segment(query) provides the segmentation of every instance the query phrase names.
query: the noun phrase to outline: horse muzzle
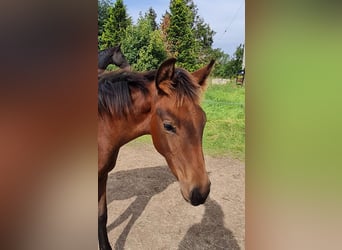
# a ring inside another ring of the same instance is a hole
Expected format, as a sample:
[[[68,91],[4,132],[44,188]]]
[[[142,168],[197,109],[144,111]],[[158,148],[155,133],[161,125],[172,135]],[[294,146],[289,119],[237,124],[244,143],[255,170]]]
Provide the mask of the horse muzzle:
[[[208,187],[204,193],[201,193],[199,188],[195,188],[191,191],[189,196],[190,198],[189,203],[190,201],[191,205],[196,206],[203,204],[206,200],[210,192],[210,183],[209,181]]]

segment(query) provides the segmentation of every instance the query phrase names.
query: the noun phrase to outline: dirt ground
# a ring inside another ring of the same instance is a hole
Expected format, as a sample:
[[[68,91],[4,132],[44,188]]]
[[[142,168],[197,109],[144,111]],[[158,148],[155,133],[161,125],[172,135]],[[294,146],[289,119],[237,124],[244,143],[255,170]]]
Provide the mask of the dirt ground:
[[[149,144],[130,143],[121,148],[115,169],[109,175],[107,190],[108,214],[108,235],[113,249],[219,249],[245,249],[245,166],[243,162],[229,158],[216,158],[205,155],[206,166],[211,182],[211,192],[205,204],[200,206],[194,207],[185,201],[180,192],[179,185],[167,166],[163,157],[157,153],[153,146]]]

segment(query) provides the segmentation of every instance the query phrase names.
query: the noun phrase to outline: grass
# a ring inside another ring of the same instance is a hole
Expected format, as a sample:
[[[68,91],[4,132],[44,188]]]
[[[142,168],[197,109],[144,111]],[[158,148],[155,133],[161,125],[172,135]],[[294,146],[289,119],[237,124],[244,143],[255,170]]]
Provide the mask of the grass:
[[[204,133],[203,144],[204,152],[208,154],[218,156],[225,155],[229,155],[242,160],[244,159],[245,149],[245,101],[245,88],[237,87],[234,82],[229,84],[217,85],[209,85],[202,103],[202,106],[206,113],[207,117],[207,121]]]
[[[206,113],[207,121],[204,131],[203,142],[204,153],[214,156],[230,156],[241,160],[245,160],[245,91],[245,87],[237,87],[235,83],[228,83],[230,84],[216,85],[209,84],[201,105]],[[152,143],[150,136],[142,136],[136,140],[136,143]]]

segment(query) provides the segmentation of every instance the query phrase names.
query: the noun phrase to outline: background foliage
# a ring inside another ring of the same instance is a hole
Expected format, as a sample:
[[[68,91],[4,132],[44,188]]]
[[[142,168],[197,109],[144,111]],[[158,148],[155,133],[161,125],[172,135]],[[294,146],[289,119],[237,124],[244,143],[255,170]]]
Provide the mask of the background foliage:
[[[242,68],[243,44],[238,46],[233,56],[224,53],[221,49],[212,49],[214,32],[199,14],[197,7],[192,0],[170,0],[169,8],[162,17],[160,24],[156,22],[157,14],[151,6],[146,13],[140,15],[135,25],[130,18],[123,0],[117,0],[114,2],[107,0],[98,0],[98,48],[101,50],[120,44],[123,51],[128,61],[134,70],[143,71],[157,68],[160,63],[164,61],[167,57],[173,57],[177,58],[177,65],[191,71],[195,70],[208,63],[212,58],[216,59],[216,64],[212,75],[217,77],[226,78],[230,78],[235,77]]]

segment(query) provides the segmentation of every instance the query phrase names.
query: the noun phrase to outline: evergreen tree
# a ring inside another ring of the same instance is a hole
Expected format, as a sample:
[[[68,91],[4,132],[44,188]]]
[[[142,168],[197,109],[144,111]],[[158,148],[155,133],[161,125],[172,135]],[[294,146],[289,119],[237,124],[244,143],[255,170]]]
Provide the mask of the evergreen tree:
[[[195,36],[196,40],[200,43],[201,47],[205,48],[206,49],[211,48],[211,47],[213,43],[213,37],[215,33],[210,27],[207,23],[204,22],[203,18],[199,17],[198,17],[195,24]]]
[[[186,2],[189,7],[191,11],[192,17],[192,29],[194,33],[197,46],[198,50],[198,61],[201,65],[206,64],[212,59],[217,57],[213,57],[214,53],[215,54],[212,48],[213,41],[213,37],[216,33],[210,28],[209,24],[205,23],[204,19],[198,15],[198,7],[194,4],[193,0],[186,0]]]
[[[163,16],[162,15],[162,20],[160,26],[160,28],[162,39],[165,45],[166,52],[169,58],[170,57],[172,56],[171,51],[171,47],[170,43],[167,38],[168,38],[168,32],[167,34],[170,24],[170,14],[167,10]]]
[[[186,0],[171,0],[170,7],[170,24],[167,30],[167,39],[169,43],[170,47],[170,51],[171,55],[175,57],[179,65],[190,71],[194,70],[198,67],[197,54],[198,49],[195,40],[195,36],[192,30],[193,20],[193,15],[189,7],[186,3]]]
[[[104,28],[103,26],[109,15],[109,10],[110,4],[108,0],[99,0],[98,3],[98,36],[101,36]]]
[[[166,13],[163,18],[162,27],[163,33],[166,37],[166,47],[169,55],[177,57],[180,65],[190,70],[196,68],[205,64],[213,58],[213,51],[212,47],[213,41],[213,37],[215,33],[210,27],[198,14],[198,9],[192,0],[171,0],[170,5],[170,20],[169,24],[167,19],[168,17]]]
[[[126,10],[126,6],[123,4],[123,0],[117,0],[114,5],[114,7],[109,7],[109,12],[108,17],[104,23],[103,32],[99,40],[100,49],[103,49],[115,46],[118,44],[120,44],[125,34],[126,28],[130,26],[132,23],[131,17],[129,17]]]
[[[157,15],[155,11],[151,6],[148,11],[145,15],[145,17],[149,20],[151,24],[152,30],[157,30],[158,28],[157,22],[156,21]]]
[[[155,69],[167,58],[166,50],[165,49],[160,30],[156,30],[151,33],[150,34],[150,39],[149,43],[147,47],[145,47],[139,51],[139,58],[135,67],[135,69],[139,71],[143,71]]]
[[[175,57],[178,61],[178,65],[192,71],[207,63],[212,59],[225,58],[220,61],[226,68],[229,62],[231,69],[235,63],[227,61],[228,55],[226,57],[217,51],[212,49],[214,31],[210,27],[198,14],[198,9],[192,0],[170,0],[170,12],[166,11],[159,26],[156,22],[156,13],[152,7],[143,15],[141,13],[136,25],[132,25],[132,19],[128,15],[123,0],[116,0],[112,7],[109,0],[98,0],[98,48],[103,49],[114,46],[120,43],[127,59],[136,70],[146,70],[155,68],[167,57]],[[220,70],[214,71],[218,74],[222,74],[228,70],[223,70],[222,66]]]

